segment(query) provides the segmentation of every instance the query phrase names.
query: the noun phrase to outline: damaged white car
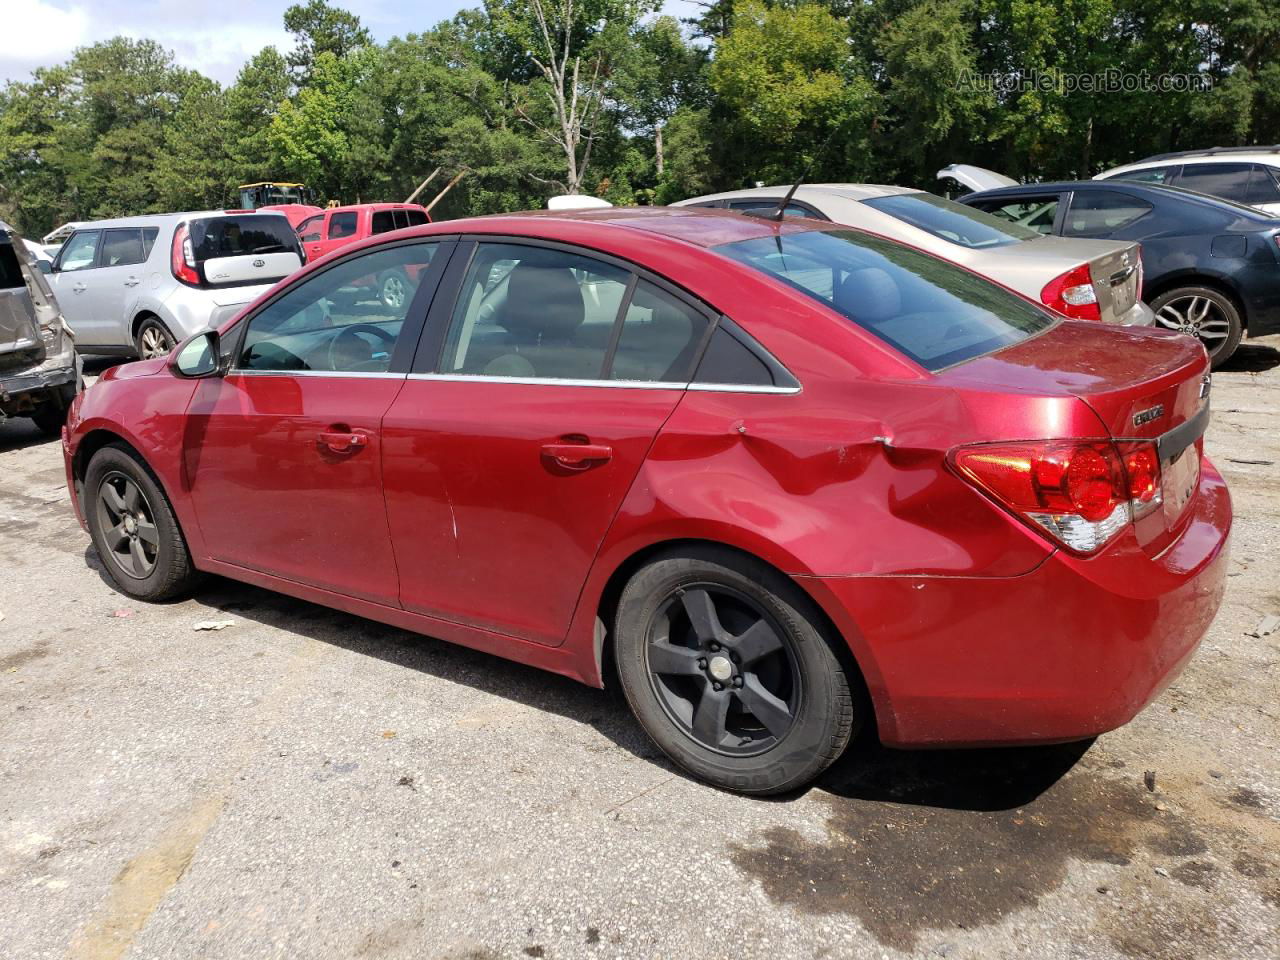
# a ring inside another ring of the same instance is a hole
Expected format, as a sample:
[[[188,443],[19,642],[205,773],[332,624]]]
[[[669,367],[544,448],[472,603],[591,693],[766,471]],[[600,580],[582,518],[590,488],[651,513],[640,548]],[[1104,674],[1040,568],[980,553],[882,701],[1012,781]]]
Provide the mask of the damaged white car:
[[[5,222],[0,221],[0,421],[13,417],[30,417],[42,432],[52,436],[59,435],[68,408],[82,388],[82,364],[75,347],[72,332],[65,323],[54,294],[43,272],[20,235]]]

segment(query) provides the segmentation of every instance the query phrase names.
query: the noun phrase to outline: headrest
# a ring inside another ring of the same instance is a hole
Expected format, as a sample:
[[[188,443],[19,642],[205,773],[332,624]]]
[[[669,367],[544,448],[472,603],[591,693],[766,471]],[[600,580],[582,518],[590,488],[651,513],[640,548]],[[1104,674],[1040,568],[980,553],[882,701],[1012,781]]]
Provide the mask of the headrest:
[[[585,308],[580,286],[572,270],[562,266],[546,266],[526,259],[516,266],[508,276],[506,301],[495,317],[495,322],[517,337],[531,341],[558,340],[568,338],[585,320]]]
[[[900,314],[902,309],[901,295],[897,284],[888,272],[880,268],[869,267],[852,271],[840,284],[835,292],[834,302],[837,307],[857,320],[871,325],[875,325],[892,319]]]

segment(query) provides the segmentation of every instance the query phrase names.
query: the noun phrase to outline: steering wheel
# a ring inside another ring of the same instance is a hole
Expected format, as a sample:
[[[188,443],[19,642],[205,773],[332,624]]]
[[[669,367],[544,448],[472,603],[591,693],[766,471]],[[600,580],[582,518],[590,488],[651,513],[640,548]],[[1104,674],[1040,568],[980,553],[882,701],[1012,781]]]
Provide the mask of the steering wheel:
[[[342,327],[329,343],[327,352],[328,368],[333,371],[340,371],[349,368],[343,361],[343,352],[356,344],[370,352],[366,360],[373,360],[372,348],[359,334],[370,333],[387,345],[388,359],[397,337],[376,325],[369,323],[357,323]]]

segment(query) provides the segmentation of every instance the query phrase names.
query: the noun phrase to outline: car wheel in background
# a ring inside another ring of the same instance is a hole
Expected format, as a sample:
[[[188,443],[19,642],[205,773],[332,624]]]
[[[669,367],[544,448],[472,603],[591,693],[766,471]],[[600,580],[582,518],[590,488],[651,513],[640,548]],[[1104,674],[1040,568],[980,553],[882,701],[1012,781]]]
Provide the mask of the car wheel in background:
[[[176,344],[176,340],[160,320],[153,317],[147,317],[139,326],[135,342],[136,349],[139,357],[144,360],[167,356]]]
[[[848,679],[823,633],[815,606],[791,581],[765,565],[725,550],[709,548],[663,557],[637,572],[622,591],[616,621],[615,651],[619,675],[628,702],[648,735],[681,768],[718,786],[747,793],[770,794],[798,788],[813,780],[842,753],[854,731],[855,712]]]
[[[379,298],[384,307],[393,311],[400,311],[404,309],[412,293],[412,288],[405,273],[398,270],[388,270],[381,274],[378,280]]]
[[[45,436],[58,437],[66,420],[67,409],[49,400],[31,412],[31,418],[35,425]]]
[[[1230,298],[1217,290],[1208,287],[1190,286],[1167,291],[1154,298],[1150,304],[1158,325],[1197,337],[1208,351],[1213,368],[1217,368],[1235,352],[1243,335],[1243,322],[1238,308]]]
[[[172,598],[188,590],[197,578],[186,543],[170,504],[148,468],[129,449],[111,444],[94,453],[86,472],[82,506],[95,547],[110,578],[124,593],[143,600],[156,601]]]

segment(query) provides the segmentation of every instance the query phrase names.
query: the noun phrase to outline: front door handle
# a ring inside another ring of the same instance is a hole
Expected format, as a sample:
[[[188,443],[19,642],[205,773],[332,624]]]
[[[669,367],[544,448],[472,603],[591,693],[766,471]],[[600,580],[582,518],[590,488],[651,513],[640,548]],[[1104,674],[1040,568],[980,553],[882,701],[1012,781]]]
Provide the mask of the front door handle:
[[[76,283],[72,288],[73,292],[78,294],[84,292],[87,288],[86,284],[80,283]]]
[[[545,444],[542,448],[543,455],[553,460],[560,465],[572,469],[584,469],[593,463],[607,461],[612,458],[612,448],[606,445],[558,442]]]
[[[136,278],[131,276],[124,283],[125,286],[130,287],[137,286],[140,282],[140,280]]]
[[[317,442],[319,446],[333,453],[340,454],[352,454],[367,446],[370,439],[366,434],[354,431],[333,430],[320,432],[317,437]]]

